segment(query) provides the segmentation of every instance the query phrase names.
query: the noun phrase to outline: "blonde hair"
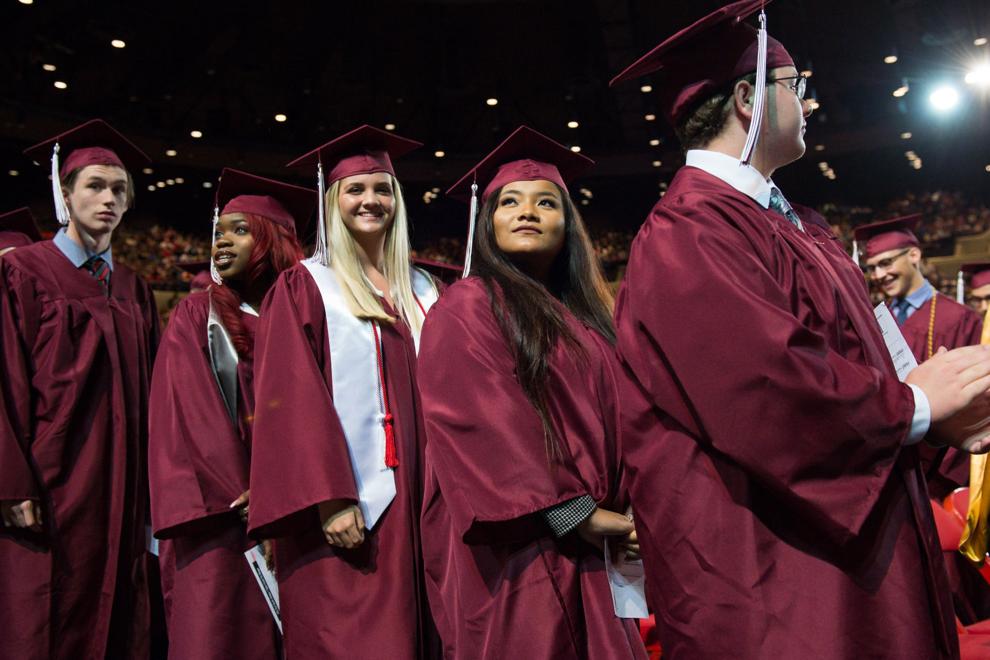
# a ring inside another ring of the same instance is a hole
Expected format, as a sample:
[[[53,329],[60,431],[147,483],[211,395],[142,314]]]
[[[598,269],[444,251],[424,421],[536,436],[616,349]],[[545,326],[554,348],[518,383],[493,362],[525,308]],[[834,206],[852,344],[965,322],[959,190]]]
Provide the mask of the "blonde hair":
[[[326,218],[330,264],[337,275],[346,301],[353,314],[358,318],[393,323],[397,320],[386,312],[377,293],[362,269],[358,255],[358,245],[342,220],[338,199],[342,180],[338,180],[331,185],[325,195]],[[395,201],[392,223],[387,231],[384,247],[384,276],[389,285],[390,294],[397,311],[414,333],[420,333],[424,317],[413,293],[410,272],[410,246],[407,213],[399,183],[394,176],[388,175]]]

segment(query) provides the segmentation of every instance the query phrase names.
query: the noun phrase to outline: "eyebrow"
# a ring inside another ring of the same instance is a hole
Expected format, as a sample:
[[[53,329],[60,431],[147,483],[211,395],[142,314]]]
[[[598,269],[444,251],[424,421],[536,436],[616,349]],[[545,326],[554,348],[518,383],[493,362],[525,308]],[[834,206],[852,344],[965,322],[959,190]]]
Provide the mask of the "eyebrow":
[[[535,194],[538,197],[550,197],[555,199],[559,199],[559,195],[553,192],[549,191],[541,191]],[[501,194],[504,195],[509,194],[513,194],[522,195],[522,192],[514,189],[510,189],[508,190],[503,190]]]
[[[105,183],[108,181],[104,177],[97,175],[88,175],[90,176],[86,179],[86,183],[96,182]],[[127,182],[126,178],[119,179],[114,179],[111,184],[126,184]]]

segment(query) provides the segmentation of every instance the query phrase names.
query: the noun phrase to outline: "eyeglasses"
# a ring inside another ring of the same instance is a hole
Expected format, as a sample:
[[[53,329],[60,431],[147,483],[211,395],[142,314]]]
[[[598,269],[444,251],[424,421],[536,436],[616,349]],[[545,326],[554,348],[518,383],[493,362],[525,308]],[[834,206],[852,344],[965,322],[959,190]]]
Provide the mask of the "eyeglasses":
[[[797,74],[799,75],[777,78],[769,81],[773,83],[789,81],[795,81],[792,83],[784,85],[795,93],[799,100],[804,100],[807,87],[807,77],[803,74]]]
[[[872,275],[876,270],[881,269],[885,271],[892,267],[895,261],[908,253],[911,248],[906,248],[897,254],[879,261],[875,264],[864,266],[863,271],[868,275]]]

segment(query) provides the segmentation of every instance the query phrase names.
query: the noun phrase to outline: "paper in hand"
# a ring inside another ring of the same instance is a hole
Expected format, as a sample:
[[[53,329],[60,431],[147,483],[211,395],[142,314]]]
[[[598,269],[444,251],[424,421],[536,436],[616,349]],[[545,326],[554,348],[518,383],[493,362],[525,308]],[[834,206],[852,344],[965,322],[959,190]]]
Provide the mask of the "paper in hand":
[[[278,586],[274,573],[268,569],[261,544],[254,546],[244,553],[252,573],[255,577],[278,627],[280,633],[282,633],[282,625],[279,604]]]
[[[604,556],[607,574],[613,602],[614,612],[619,618],[635,618],[640,619],[649,617],[645,594],[645,572],[642,560],[631,561],[624,559],[617,565],[613,565],[608,543],[606,543]]]

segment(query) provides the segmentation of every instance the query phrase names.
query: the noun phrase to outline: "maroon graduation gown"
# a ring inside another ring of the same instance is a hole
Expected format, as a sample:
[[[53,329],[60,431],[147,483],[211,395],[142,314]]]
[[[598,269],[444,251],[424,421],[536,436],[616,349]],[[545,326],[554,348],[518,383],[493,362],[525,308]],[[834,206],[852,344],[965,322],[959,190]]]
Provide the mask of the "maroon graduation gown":
[[[620,353],[647,397],[646,407],[632,423],[654,432],[624,435],[623,457],[647,569],[648,590],[665,654],[673,658],[864,657],[944,658],[958,656],[951,601],[917,450],[903,447],[915,411],[911,389],[897,380],[866,296],[862,274],[835,241],[817,230],[802,231],[699,168],[685,167],[678,173],[635,240],[617,308]]]
[[[247,538],[245,524],[228,505],[249,487],[250,433],[254,399],[252,362],[241,357],[238,366],[238,426],[231,421],[210,363],[207,335],[209,293],[192,293],[175,308],[163,337],[153,371],[150,412],[149,461],[153,530],[160,539],[160,562],[171,658],[229,658],[278,659],[279,633],[259,587],[242,553],[255,544]],[[257,320],[252,314],[240,313],[248,331],[254,331]]]
[[[45,532],[0,528],[0,646],[5,656],[18,659],[63,658],[147,657],[149,609],[145,564],[147,402],[151,365],[160,327],[151,289],[126,267],[117,263],[111,275],[111,297],[87,271],[75,268],[50,240],[8,252],[0,261],[0,345],[3,374],[0,383],[0,500],[36,499],[42,504]]]
[[[618,403],[615,378],[622,377],[611,345],[569,316],[569,324],[587,355],[578,359],[561,345],[550,360],[549,407],[564,459],[550,466],[542,423],[514,376],[515,362],[494,317],[483,281],[471,277],[450,287],[428,316],[422,340],[419,382],[428,434],[423,519],[423,546],[430,602],[447,658],[646,658],[635,621],[615,617],[601,553],[571,533],[555,539],[539,511],[576,497],[589,494],[604,508],[625,510],[615,499],[618,476]]]
[[[286,658],[425,658],[434,639],[423,586],[418,519],[422,497],[421,461],[423,432],[416,387],[416,355],[412,337],[404,323],[380,324],[386,386],[392,410],[399,466],[395,471],[396,496],[362,545],[352,550],[332,547],[325,540],[315,505],[337,497],[357,501],[357,492],[346,441],[334,407],[327,323],[323,299],[307,268],[300,264],[282,273],[263,303],[256,341],[255,376],[256,407],[250,483],[251,487],[250,528],[252,535],[276,538],[276,561]]]

